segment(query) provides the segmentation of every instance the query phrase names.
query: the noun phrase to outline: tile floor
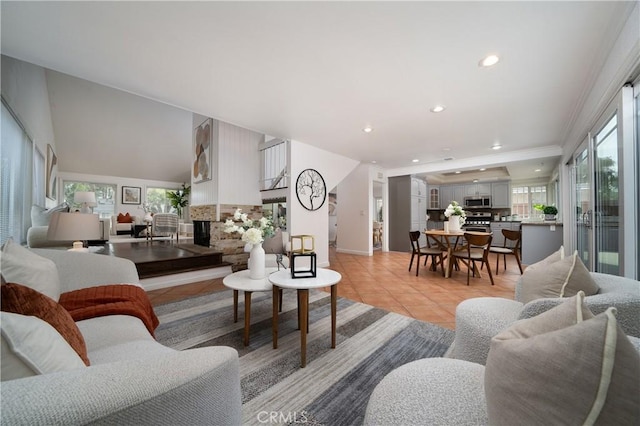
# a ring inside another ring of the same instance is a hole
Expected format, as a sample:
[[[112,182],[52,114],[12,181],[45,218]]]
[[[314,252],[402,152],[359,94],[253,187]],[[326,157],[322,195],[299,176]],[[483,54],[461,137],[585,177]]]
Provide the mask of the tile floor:
[[[343,277],[338,288],[338,294],[342,297],[361,302],[418,319],[434,323],[450,329],[455,328],[455,309],[458,303],[468,298],[493,296],[513,299],[515,284],[520,275],[514,256],[507,256],[507,268],[505,272],[501,267],[500,275],[495,274],[495,255],[491,253],[490,258],[495,285],[491,286],[488,275],[484,272],[481,278],[471,278],[470,285],[466,285],[466,267],[462,266],[461,271],[454,271],[452,277],[448,279],[443,278],[440,271],[436,273],[421,265],[419,277],[415,275],[415,261],[412,270],[408,271],[410,257],[409,253],[375,251],[372,257],[360,256],[338,253],[332,248],[330,252],[330,268],[340,272]],[[221,279],[200,282],[148,292],[152,304],[156,305],[192,296],[226,289]]]

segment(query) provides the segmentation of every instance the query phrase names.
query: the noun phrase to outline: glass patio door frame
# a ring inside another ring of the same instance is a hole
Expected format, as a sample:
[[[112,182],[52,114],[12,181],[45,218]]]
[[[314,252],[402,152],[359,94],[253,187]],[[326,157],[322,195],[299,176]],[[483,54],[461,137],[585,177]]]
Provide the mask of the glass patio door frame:
[[[571,176],[571,186],[574,190],[571,193],[573,210],[572,215],[573,226],[572,229],[572,239],[579,256],[590,271],[593,271],[595,267],[594,257],[595,237],[593,230],[593,204],[595,191],[593,185],[593,166],[592,143],[593,139],[590,132],[578,148],[573,156],[573,166]],[[577,175],[580,171],[579,166],[582,162],[586,163],[587,173],[586,180]]]
[[[639,137],[634,129],[638,127],[636,107],[638,92],[629,85],[624,87],[605,109],[588,133],[586,138],[573,154],[573,172],[571,173],[572,191],[572,205],[578,208],[577,186],[579,182],[576,175],[578,162],[586,149],[588,165],[588,211],[572,215],[572,239],[577,249],[582,250],[578,244],[581,226],[586,226],[587,230],[586,242],[587,256],[581,256],[589,270],[598,272],[596,253],[598,240],[597,235],[599,224],[594,216],[593,211],[597,204],[596,195],[596,172],[595,168],[596,148],[595,139],[613,117],[617,117],[618,160],[619,210],[618,251],[619,275],[638,279],[638,239],[639,235],[638,216],[640,181],[638,174],[639,156],[636,138]]]

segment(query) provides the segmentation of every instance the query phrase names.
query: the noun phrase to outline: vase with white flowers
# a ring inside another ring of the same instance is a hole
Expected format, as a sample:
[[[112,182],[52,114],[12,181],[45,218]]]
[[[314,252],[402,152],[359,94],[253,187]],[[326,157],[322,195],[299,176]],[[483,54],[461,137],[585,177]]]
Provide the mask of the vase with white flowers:
[[[448,218],[449,228],[449,232],[458,232],[461,230],[461,226],[465,223],[466,219],[466,212],[462,208],[456,201],[452,201],[448,206],[444,214]]]
[[[223,231],[226,233],[237,233],[241,235],[241,240],[248,244],[251,244],[250,256],[248,265],[250,278],[255,279],[262,279],[266,277],[265,262],[265,253],[262,244],[265,238],[273,236],[275,232],[272,221],[267,216],[256,220],[250,219],[246,213],[242,213],[241,209],[237,209],[234,214],[233,220],[228,218],[225,222]]]

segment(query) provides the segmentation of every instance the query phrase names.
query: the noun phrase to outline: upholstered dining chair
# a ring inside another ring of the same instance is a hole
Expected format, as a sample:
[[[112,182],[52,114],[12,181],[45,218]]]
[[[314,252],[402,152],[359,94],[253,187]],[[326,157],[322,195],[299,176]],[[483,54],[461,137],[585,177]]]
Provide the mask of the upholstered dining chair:
[[[504,237],[504,243],[503,247],[490,247],[490,253],[496,253],[496,276],[499,272],[499,261],[502,254],[504,267],[506,271],[506,255],[513,255],[516,259],[521,275],[523,274],[523,270],[520,258],[521,236],[521,231],[502,229],[502,233]]]
[[[427,241],[429,246],[420,247],[419,239],[421,235],[421,231],[410,231],[409,234],[412,247],[412,254],[409,267],[409,271],[411,270],[414,259],[417,255],[416,268],[416,276],[419,276],[419,269],[420,259],[423,255],[425,257],[424,266],[426,266],[428,258],[431,257],[432,261],[432,270],[437,270],[438,262],[441,266],[443,275],[444,276],[443,258],[444,258],[442,249],[437,245],[433,248],[434,242]]]
[[[466,264],[468,268],[467,275],[467,285],[469,285],[472,269],[475,278],[476,272],[480,273],[475,262],[480,262],[482,268],[486,263],[488,276],[493,286],[494,282],[488,259],[489,251],[492,239],[492,233],[466,232],[464,234],[465,243],[462,248],[452,253],[453,258],[457,259]]]

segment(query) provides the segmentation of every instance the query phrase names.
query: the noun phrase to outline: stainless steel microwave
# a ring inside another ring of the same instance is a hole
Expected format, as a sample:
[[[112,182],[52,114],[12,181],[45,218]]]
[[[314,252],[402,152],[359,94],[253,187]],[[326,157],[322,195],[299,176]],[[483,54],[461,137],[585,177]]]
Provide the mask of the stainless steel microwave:
[[[466,197],[464,200],[464,207],[468,209],[483,208],[491,208],[491,197],[487,196],[480,196],[478,197]]]

